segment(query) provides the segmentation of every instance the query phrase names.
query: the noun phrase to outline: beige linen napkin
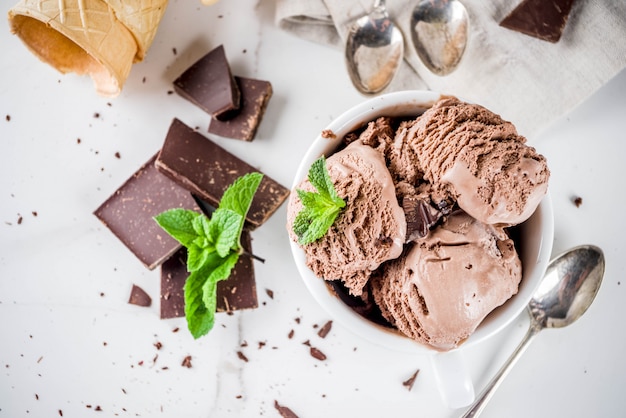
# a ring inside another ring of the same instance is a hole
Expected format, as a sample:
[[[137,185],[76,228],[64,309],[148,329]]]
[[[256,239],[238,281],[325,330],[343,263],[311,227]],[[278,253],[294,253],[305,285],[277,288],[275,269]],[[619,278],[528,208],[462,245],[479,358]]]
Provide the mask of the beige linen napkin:
[[[442,77],[431,74],[421,62],[412,44],[409,31],[411,12],[418,0],[389,0],[387,4],[390,15],[405,35],[405,63],[387,91],[410,89],[428,89],[457,96],[463,99],[481,104],[514,123],[521,134],[530,138],[539,130],[583,101],[626,66],[626,2],[622,0],[578,0],[574,4],[562,37],[556,45],[499,26],[499,22],[520,2],[507,0],[462,0],[470,17],[470,39],[463,58],[455,73]],[[280,27],[305,39],[335,46],[342,51],[348,25],[355,19],[365,14],[372,8],[373,0],[276,0],[276,22]],[[343,60],[343,55],[338,53],[337,60]]]

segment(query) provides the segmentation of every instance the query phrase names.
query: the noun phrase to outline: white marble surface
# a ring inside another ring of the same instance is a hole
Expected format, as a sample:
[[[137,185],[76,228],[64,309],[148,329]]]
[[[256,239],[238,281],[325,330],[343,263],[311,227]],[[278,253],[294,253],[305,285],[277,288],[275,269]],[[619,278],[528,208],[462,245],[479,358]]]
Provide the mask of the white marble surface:
[[[316,327],[331,319],[307,292],[290,257],[283,206],[269,222],[254,232],[254,251],[268,261],[255,264],[261,308],[218,317],[211,335],[195,342],[185,330],[184,319],[159,320],[158,303],[147,309],[127,304],[131,284],[138,284],[158,300],[160,272],[146,270],[91,212],[160,147],[174,116],[191,126],[207,127],[208,116],[174,93],[170,82],[197,58],[223,43],[235,74],[271,80],[275,92],[255,142],[248,143],[216,138],[217,142],[288,187],[299,160],[314,137],[334,117],[363,99],[351,86],[339,52],[284,34],[273,23],[273,2],[225,0],[209,8],[192,1],[171,1],[147,60],[135,65],[121,96],[113,100],[95,96],[89,78],[61,75],[35,58],[8,29],[7,21],[0,18],[0,44],[5,56],[0,66],[0,417],[90,416],[235,417],[279,416],[274,401],[291,408],[299,417],[340,416],[457,417],[461,412],[446,408],[436,390],[429,358],[388,351],[360,339],[336,322],[327,338],[319,338]],[[579,107],[529,140],[548,158],[552,172],[551,190],[555,213],[554,253],[588,242],[603,247],[607,260],[606,276],[595,303],[581,320],[567,329],[546,331],[537,338],[486,408],[484,417],[571,416],[621,417],[626,406],[623,390],[626,385],[626,335],[622,322],[626,316],[625,215],[626,200],[622,185],[626,139],[622,125],[626,112],[626,71],[621,73]],[[523,316],[498,336],[466,351],[475,386],[482,387],[521,338],[526,322]],[[310,356],[306,340],[328,355],[324,362]],[[411,392],[402,383],[419,368],[420,372]],[[192,355],[192,368],[180,366],[186,355]],[[574,195],[584,198],[580,208],[571,203]],[[249,361],[238,358],[239,350]]]

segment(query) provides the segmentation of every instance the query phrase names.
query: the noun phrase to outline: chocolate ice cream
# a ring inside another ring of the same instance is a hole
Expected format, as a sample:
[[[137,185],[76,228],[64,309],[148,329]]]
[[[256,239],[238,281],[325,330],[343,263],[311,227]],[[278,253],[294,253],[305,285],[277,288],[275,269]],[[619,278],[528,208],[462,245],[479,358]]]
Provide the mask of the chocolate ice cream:
[[[347,205],[328,232],[320,239],[303,247],[306,254],[307,264],[317,276],[330,280],[341,280],[354,296],[360,295],[372,272],[383,262],[398,257],[402,251],[405,240],[406,224],[404,213],[397,201],[393,182],[382,155],[370,147],[356,141],[341,151],[334,154],[327,159],[328,172],[340,197],[346,201]],[[295,192],[289,202],[288,215],[288,225],[292,225],[294,219],[303,206]],[[302,190],[313,191],[313,187],[307,179],[297,187]],[[288,229],[293,240],[298,241],[290,226]]]
[[[384,265],[371,281],[371,287],[374,299],[386,319],[403,333],[416,340],[440,350],[448,350],[455,347],[469,336],[489,313],[516,293],[522,276],[521,263],[512,241],[501,228],[495,228],[480,222],[458,209],[439,227],[433,230],[425,239],[416,241],[409,245],[405,255]]]
[[[307,264],[318,277],[331,281],[341,281],[349,293],[359,298],[359,313],[376,320],[378,310],[389,324],[410,338],[439,350],[448,350],[456,347],[469,337],[488,314],[517,293],[522,274],[522,267],[513,241],[508,234],[509,228],[523,222],[532,215],[547,191],[549,174],[545,158],[525,143],[513,125],[483,107],[448,97],[440,100],[416,119],[409,120],[381,117],[369,123],[365,129],[348,134],[344,139],[347,147],[328,158],[327,167],[338,194],[346,199],[346,205],[328,232],[317,241],[303,246]],[[288,209],[288,229],[293,240],[297,241],[292,230],[293,221],[302,207],[296,193],[292,193]],[[305,180],[299,187],[310,191],[312,186]]]

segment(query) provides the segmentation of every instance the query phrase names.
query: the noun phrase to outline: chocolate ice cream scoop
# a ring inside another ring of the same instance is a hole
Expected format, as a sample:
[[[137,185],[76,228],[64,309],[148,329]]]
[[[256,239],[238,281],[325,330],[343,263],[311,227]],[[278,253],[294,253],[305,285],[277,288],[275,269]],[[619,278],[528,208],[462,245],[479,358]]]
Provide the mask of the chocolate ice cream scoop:
[[[306,254],[307,265],[317,276],[329,280],[341,280],[354,296],[360,295],[372,272],[383,262],[397,257],[401,254],[406,234],[406,224],[404,212],[397,200],[393,181],[386,167],[383,155],[360,141],[355,141],[341,151],[334,154],[327,159],[328,172],[338,194],[346,202],[346,206],[340,213],[329,231],[320,239],[302,247]],[[292,226],[297,213],[302,209],[302,205],[296,193],[291,193],[288,209],[288,223],[287,228],[293,240],[297,242]],[[309,191],[315,191],[308,180],[304,180],[297,188]]]
[[[445,223],[435,229],[424,239],[415,242],[402,257],[385,264],[371,281],[373,295],[384,317],[410,338],[440,350],[448,350],[456,347],[468,337],[491,311],[502,304],[517,292],[522,275],[521,263],[513,243],[502,229],[483,224],[460,210],[450,215]]]
[[[408,167],[405,174],[409,181],[418,181],[411,176],[419,175],[432,184],[448,185],[452,196],[463,210],[484,223],[512,225],[521,223],[532,214],[547,191],[549,174],[545,158],[525,143],[525,138],[519,135],[513,125],[482,106],[460,102],[455,98],[448,98],[440,101],[414,121],[403,124],[396,135],[395,144],[403,144],[394,152],[392,157],[401,161],[395,167]]]

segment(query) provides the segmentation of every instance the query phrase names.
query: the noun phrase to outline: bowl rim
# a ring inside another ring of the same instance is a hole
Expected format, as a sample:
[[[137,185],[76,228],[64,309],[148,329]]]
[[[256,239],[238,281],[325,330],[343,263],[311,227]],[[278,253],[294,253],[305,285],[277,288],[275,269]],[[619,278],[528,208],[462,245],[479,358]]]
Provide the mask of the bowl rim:
[[[328,156],[339,146],[343,137],[348,133],[382,115],[401,116],[415,116],[430,107],[442,97],[449,97],[432,91],[416,90],[409,90],[383,94],[357,104],[334,119],[319,133],[306,152],[297,169],[292,186],[292,192],[307,175],[310,165],[322,154]],[[507,314],[489,315],[469,338],[453,351],[472,346],[500,332],[524,311],[547,269],[551,254],[554,234],[554,224],[552,203],[549,189],[530,219],[519,225],[523,228],[534,228],[529,233],[538,237],[535,248],[531,248],[533,254],[519,255],[531,259],[522,260],[523,276],[518,292],[501,307],[495,309]],[[306,265],[304,251],[290,238],[290,248],[298,271],[308,290],[314,298],[330,316],[357,335],[376,344],[393,350],[423,353],[439,353],[436,349],[413,340],[395,331],[376,324],[361,316],[337,297],[322,278],[317,277]],[[329,139],[328,135],[322,136],[323,131],[332,131],[333,135]],[[531,273],[525,273],[529,267]]]

